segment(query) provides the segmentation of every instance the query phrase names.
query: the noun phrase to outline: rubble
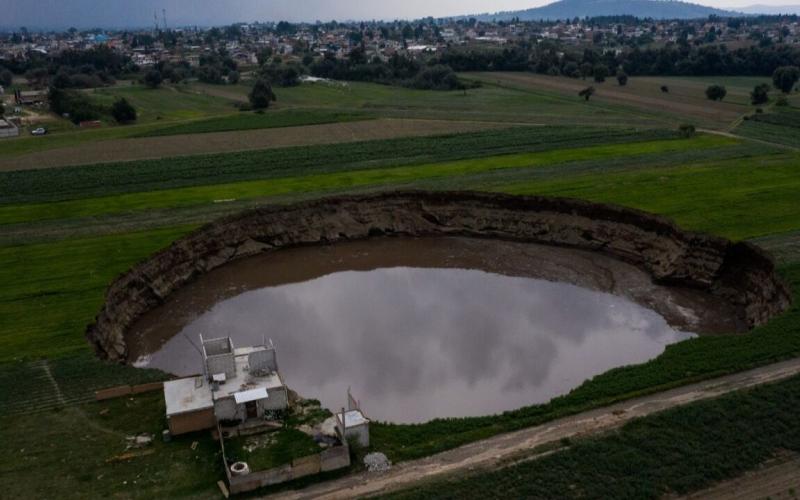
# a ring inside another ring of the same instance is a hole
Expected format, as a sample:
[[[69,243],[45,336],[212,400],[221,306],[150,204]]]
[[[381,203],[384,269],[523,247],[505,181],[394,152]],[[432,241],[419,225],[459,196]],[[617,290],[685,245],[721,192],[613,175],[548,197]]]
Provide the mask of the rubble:
[[[368,453],[364,458],[364,464],[368,472],[385,472],[390,470],[392,465],[390,460],[386,456],[385,454],[378,452]]]

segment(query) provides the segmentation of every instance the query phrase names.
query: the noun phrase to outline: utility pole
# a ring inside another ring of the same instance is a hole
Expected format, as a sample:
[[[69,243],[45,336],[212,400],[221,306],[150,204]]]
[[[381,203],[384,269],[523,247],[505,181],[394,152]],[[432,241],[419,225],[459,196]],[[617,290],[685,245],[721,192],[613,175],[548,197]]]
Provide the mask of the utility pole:
[[[162,16],[163,24],[163,28],[166,33],[167,30],[166,11],[165,9],[162,9]]]

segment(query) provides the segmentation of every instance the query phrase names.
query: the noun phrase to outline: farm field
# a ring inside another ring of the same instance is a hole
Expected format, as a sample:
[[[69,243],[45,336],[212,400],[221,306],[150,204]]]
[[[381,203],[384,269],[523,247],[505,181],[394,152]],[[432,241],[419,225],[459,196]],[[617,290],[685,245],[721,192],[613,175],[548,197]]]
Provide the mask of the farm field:
[[[277,89],[278,102],[262,116],[236,111],[236,105],[247,100],[247,85],[217,86],[196,83],[152,89],[126,85],[90,91],[90,96],[100,104],[108,105],[117,97],[125,97],[141,112],[138,124],[81,130],[62,118],[54,118],[56,125],[48,124],[55,133],[44,137],[22,136],[16,139],[0,142],[0,168],[61,165],[55,158],[71,158],[72,163],[89,162],[91,157],[98,156],[100,161],[119,161],[126,156],[108,157],[108,150],[123,150],[129,155],[134,154],[134,149],[155,151],[167,156],[190,152],[224,152],[243,148],[237,141],[226,147],[223,141],[209,142],[192,137],[194,133],[201,133],[297,126],[378,118],[417,119],[453,122],[452,131],[461,131],[479,121],[493,127],[495,123],[510,124],[586,124],[588,120],[593,125],[655,127],[665,123],[658,113],[638,111],[632,108],[597,102],[583,102],[576,97],[568,97],[546,90],[534,92],[488,86],[464,91],[434,92],[397,88],[375,84],[354,82],[344,85],[317,83]],[[146,138],[169,135],[177,145],[166,151],[144,140],[115,142],[122,139]],[[402,130],[394,130],[395,135],[383,134],[384,138],[411,135]],[[201,143],[205,149],[194,151]],[[262,141],[257,147],[267,147]],[[296,132],[285,131],[290,136]]]
[[[110,152],[105,164],[22,170],[4,157],[0,174],[0,262],[0,340],[0,440],[19,453],[0,460],[0,488],[22,495],[10,479],[36,466],[28,477],[33,484],[41,484],[44,471],[62,471],[56,482],[69,498],[130,488],[133,496],[213,496],[219,472],[215,446],[203,436],[191,436],[170,444],[158,443],[151,455],[116,461],[125,448],[125,436],[142,432],[160,433],[163,426],[163,403],[156,394],[98,404],[90,401],[92,388],[118,383],[160,379],[165,375],[95,362],[82,333],[100,307],[105,289],[118,273],[219,215],[266,203],[281,203],[332,194],[403,188],[480,190],[573,197],[621,204],[666,215],[685,227],[737,239],[757,239],[770,248],[781,248],[781,274],[800,290],[800,246],[790,246],[800,232],[798,152],[740,138],[703,134],[681,139],[672,117],[623,121],[628,105],[589,103],[603,117],[616,116],[626,127],[606,127],[601,119],[588,121],[595,127],[520,126],[539,122],[529,108],[512,109],[527,98],[543,103],[541,94],[485,85],[482,99],[509,99],[499,124],[465,120],[473,112],[446,101],[459,93],[401,94],[394,109],[382,108],[378,87],[366,101],[348,101],[334,88],[304,86],[287,93],[276,113],[320,99],[315,93],[328,93],[331,113],[396,113],[447,114],[464,120],[375,120],[235,133],[252,141],[252,134],[299,137],[254,147],[254,151],[194,156],[166,157],[117,163]],[[376,447],[396,461],[417,458],[503,432],[529,426],[619,400],[800,355],[800,310],[796,304],[788,313],[749,335],[702,337],[671,346],[661,356],[645,364],[612,370],[547,404],[519,409],[499,416],[437,421],[419,426],[374,424],[372,437]],[[677,424],[707,413],[706,429],[728,411],[761,426],[765,401],[782,398],[796,406],[797,380],[729,402],[716,402],[626,428],[620,436],[578,443],[567,455],[555,454],[552,471],[583,469],[599,460],[575,459],[614,452],[603,474],[614,475],[653,433],[674,425],[673,442],[695,443],[705,455],[692,455],[693,465],[726,452],[732,441],[712,441]],[[778,421],[760,451],[723,467],[712,477],[727,478],[766,459],[773,448],[794,446],[782,426],[790,417]],[[192,134],[134,139],[139,150],[150,141],[193,138],[197,149],[229,132],[210,132],[212,122],[202,119],[186,123],[176,119],[169,127],[194,127]],[[651,478],[648,484],[618,486],[647,493],[662,483],[679,492],[709,486],[676,468],[682,480],[666,475]],[[506,479],[516,473],[538,477],[537,461],[488,478],[501,489],[520,482]],[[559,106],[576,121],[585,104],[547,91],[555,115]],[[316,146],[284,147],[307,143],[309,130],[326,130]],[[659,470],[673,463],[655,456],[647,465]],[[589,493],[595,476],[588,474],[576,480]],[[32,443],[23,437],[42,427],[48,431]],[[104,159],[95,152],[84,152],[87,163]],[[715,436],[733,432],[734,419]],[[57,158],[64,150],[36,153]],[[91,475],[76,464],[92,464]],[[522,490],[507,489],[509,496],[525,494]],[[460,493],[472,483],[452,486]],[[556,481],[551,490],[569,486]],[[32,160],[29,167],[46,165]]]
[[[676,123],[685,122],[709,128],[726,128],[743,114],[754,110],[749,104],[750,83],[768,81],[768,79],[738,79],[720,78],[720,82],[732,84],[729,92],[732,97],[721,102],[709,101],[705,95],[705,89],[713,79],[685,79],[677,77],[631,77],[625,87],[619,86],[613,76],[602,83],[586,80],[541,75],[529,73],[465,73],[463,77],[491,85],[525,91],[540,92],[544,91],[557,92],[565,96],[576,96],[579,91],[589,86],[596,87],[596,94],[589,100],[607,104],[627,106],[636,112],[652,113],[656,109],[663,119]],[[661,86],[668,86],[669,92],[662,92]]]
[[[0,154],[0,170],[38,169],[76,165],[149,159],[178,156],[259,150],[292,146],[300,146],[394,138],[444,134],[503,127],[505,125],[493,123],[383,119],[326,124],[210,133],[106,140],[98,142],[86,141],[78,145],[29,153],[21,156],[4,157]]]

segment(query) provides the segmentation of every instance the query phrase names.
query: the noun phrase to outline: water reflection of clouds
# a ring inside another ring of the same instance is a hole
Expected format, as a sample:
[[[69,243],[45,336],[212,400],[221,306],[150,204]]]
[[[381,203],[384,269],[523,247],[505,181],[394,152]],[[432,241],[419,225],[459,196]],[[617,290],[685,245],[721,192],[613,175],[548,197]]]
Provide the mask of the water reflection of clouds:
[[[569,391],[589,377],[616,366],[644,361],[658,355],[666,344],[688,337],[670,328],[661,316],[622,298],[569,285],[468,270],[392,268],[366,272],[341,272],[306,282],[251,291],[218,304],[195,320],[151,358],[151,366],[184,370],[186,363],[175,366],[175,359],[199,361],[185,337],[230,335],[239,347],[259,342],[263,336],[274,339],[279,349],[279,364],[288,384],[306,397],[319,397],[324,403],[338,408],[344,388],[352,385],[377,418],[416,421],[441,416],[492,413],[546,400]],[[392,415],[381,412],[391,407]]]

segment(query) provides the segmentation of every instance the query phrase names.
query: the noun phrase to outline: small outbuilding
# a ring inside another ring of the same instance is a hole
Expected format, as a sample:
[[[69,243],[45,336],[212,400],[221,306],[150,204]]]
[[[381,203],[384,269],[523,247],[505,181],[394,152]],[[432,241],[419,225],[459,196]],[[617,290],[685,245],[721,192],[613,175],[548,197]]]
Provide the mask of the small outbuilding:
[[[342,411],[336,414],[337,433],[342,441],[346,442],[352,439],[356,440],[360,446],[367,448],[370,444],[370,434],[369,427],[370,421],[365,415],[361,409],[360,403],[354,399],[348,389],[348,400],[347,411],[342,407]]]

